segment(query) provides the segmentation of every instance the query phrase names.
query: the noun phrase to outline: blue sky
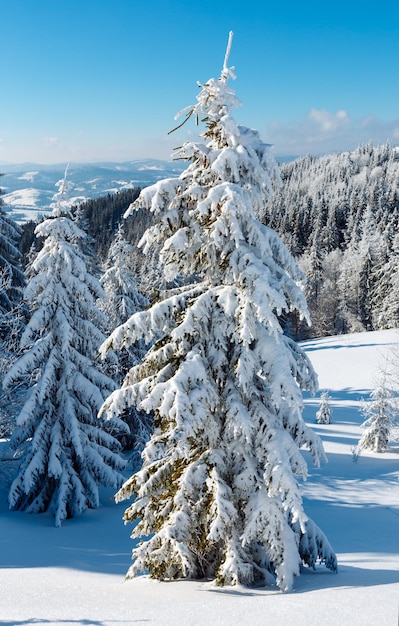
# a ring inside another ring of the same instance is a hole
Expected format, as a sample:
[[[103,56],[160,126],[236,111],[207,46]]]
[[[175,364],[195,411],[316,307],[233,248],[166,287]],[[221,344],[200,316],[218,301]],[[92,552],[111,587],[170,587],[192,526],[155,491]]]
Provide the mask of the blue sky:
[[[195,2],[187,0],[0,0],[1,35],[0,161],[48,163],[68,161],[114,161],[147,158],[169,159],[174,148],[196,132],[194,121],[168,137],[168,131],[175,126],[174,115],[185,106],[195,103],[198,90],[197,82],[220,76],[229,30],[235,32],[229,66],[233,64],[238,78],[230,84],[243,104],[234,114],[239,123],[259,130],[263,139],[273,144],[276,155],[314,154],[351,149],[366,141],[399,143],[399,4],[393,0],[382,0],[368,7],[365,2],[336,0],[332,3],[317,1],[220,0]]]

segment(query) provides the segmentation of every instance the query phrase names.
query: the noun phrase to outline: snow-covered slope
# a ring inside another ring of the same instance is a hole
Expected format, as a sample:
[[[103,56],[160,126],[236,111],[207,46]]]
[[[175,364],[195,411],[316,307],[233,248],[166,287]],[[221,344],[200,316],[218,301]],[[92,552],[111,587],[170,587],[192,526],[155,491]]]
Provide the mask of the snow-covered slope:
[[[303,486],[305,508],[326,533],[338,554],[340,571],[336,575],[321,567],[315,572],[306,570],[297,580],[293,593],[284,595],[275,589],[217,588],[207,582],[157,583],[143,577],[124,583],[124,575],[130,564],[130,554],[133,542],[129,537],[131,528],[120,521],[125,505],[114,505],[109,491],[103,492],[103,507],[68,521],[60,528],[54,528],[52,519],[46,514],[33,516],[7,510],[5,489],[0,494],[0,624],[14,625],[34,623],[115,626],[138,623],[162,626],[181,624],[186,626],[237,625],[314,626],[344,624],[370,626],[397,624],[399,593],[399,443],[392,442],[385,454],[363,453],[353,462],[352,449],[360,437],[362,416],[358,410],[362,399],[366,400],[385,356],[399,340],[397,331],[381,331],[308,341],[303,344],[319,375],[320,387],[329,391],[333,413],[331,425],[319,425],[314,422],[319,398],[305,398],[305,417],[323,438],[330,463],[319,469],[309,466],[309,479]],[[11,463],[0,462],[0,470]]]
[[[178,161],[140,160],[118,163],[70,164],[68,171],[68,180],[74,185],[70,199],[77,203],[85,199],[93,198],[116,192],[123,189],[134,187],[142,187],[153,183],[160,179],[179,175],[185,165]],[[35,220],[39,214],[44,214],[50,210],[50,204],[56,189],[55,185],[64,175],[66,163],[53,165],[26,164],[0,164],[0,172],[4,174],[0,179],[0,188],[4,191],[3,199],[7,213],[19,222]]]

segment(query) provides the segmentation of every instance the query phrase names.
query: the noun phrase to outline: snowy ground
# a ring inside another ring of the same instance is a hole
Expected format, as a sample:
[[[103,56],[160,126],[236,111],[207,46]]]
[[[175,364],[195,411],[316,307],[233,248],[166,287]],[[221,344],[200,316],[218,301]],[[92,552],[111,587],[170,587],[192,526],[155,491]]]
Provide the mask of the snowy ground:
[[[209,583],[189,582],[158,583],[142,577],[125,583],[124,575],[129,566],[132,541],[129,537],[131,528],[123,526],[121,518],[125,505],[114,505],[110,492],[104,493],[103,508],[66,522],[61,528],[54,528],[50,516],[8,512],[5,491],[0,494],[0,625],[52,624],[94,626],[117,626],[133,624],[199,626],[218,625],[284,626],[343,625],[397,626],[398,622],[399,590],[399,443],[392,443],[388,452],[380,454],[362,452],[357,462],[353,461],[351,450],[360,437],[362,417],[358,410],[360,401],[367,398],[383,356],[399,339],[395,330],[308,341],[304,345],[319,375],[320,388],[329,390],[333,412],[333,424],[320,426],[314,423],[319,400],[306,398],[305,417],[322,437],[330,462],[320,469],[310,468],[309,478],[303,489],[306,510],[327,535],[339,557],[339,573],[334,575],[323,568],[302,573],[291,594],[283,594],[274,589],[216,588]]]

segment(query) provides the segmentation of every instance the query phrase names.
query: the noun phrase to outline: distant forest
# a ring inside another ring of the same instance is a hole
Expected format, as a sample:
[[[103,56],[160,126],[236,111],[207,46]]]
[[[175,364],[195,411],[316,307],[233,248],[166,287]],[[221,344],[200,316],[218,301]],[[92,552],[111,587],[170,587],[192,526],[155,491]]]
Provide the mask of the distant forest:
[[[399,326],[399,151],[388,144],[373,147],[370,143],[350,152],[318,157],[305,157],[281,166],[283,186],[268,203],[262,221],[278,232],[301,266],[307,277],[306,295],[313,323],[311,330],[296,322],[291,330],[299,338],[387,328]]]
[[[74,207],[74,211],[78,213],[78,218],[82,226],[93,241],[93,248],[100,260],[104,261],[113,238],[127,208],[139,196],[140,188],[131,188],[117,193],[86,201],[78,207]],[[126,220],[125,227],[126,238],[135,245],[151,219],[150,215],[142,214],[136,219]],[[34,230],[38,222],[31,221],[24,223],[20,247],[25,263],[31,247],[35,239]]]
[[[399,151],[388,143],[375,147],[367,143],[354,151],[317,157],[309,156],[281,165],[282,186],[267,203],[264,214],[260,216],[262,222],[277,231],[301,267],[307,279],[305,292],[312,319],[311,329],[293,316],[285,320],[286,332],[298,339],[399,326]],[[93,247],[101,262],[105,260],[110,245],[127,208],[138,196],[140,189],[131,189],[83,203],[78,210],[79,220],[93,241]],[[153,218],[149,212],[139,212],[124,221],[125,238],[135,246]],[[34,239],[34,223],[30,222],[23,226],[21,251],[25,260]],[[141,251],[137,251],[138,283],[144,293],[148,288],[144,279],[146,262],[142,261]]]

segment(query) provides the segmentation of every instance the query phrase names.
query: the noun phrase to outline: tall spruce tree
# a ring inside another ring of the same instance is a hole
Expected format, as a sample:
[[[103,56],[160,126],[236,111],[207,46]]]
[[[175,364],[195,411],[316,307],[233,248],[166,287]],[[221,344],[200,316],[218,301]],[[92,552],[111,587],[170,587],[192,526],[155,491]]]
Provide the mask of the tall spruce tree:
[[[132,245],[126,241],[124,234],[123,224],[121,224],[118,229],[115,237],[110,246],[104,266],[104,273],[100,280],[106,295],[106,300],[104,306],[104,310],[108,319],[108,323],[112,330],[126,321],[136,312],[145,308],[148,303],[146,298],[139,293],[133,269],[133,257],[134,249]]]
[[[21,347],[24,352],[7,373],[3,384],[9,388],[26,375],[31,376],[31,385],[25,402],[19,415],[11,443],[15,449],[20,446],[24,448],[19,471],[11,486],[9,497],[10,507],[31,512],[53,511],[57,527],[66,518],[99,505],[99,484],[108,485],[117,488],[123,483],[121,471],[124,466],[118,441],[103,429],[97,413],[104,399],[115,387],[113,381],[101,372],[93,360],[104,337],[101,331],[102,317],[95,300],[104,294],[99,283],[87,270],[83,254],[77,242],[86,236],[65,213],[64,189],[55,198],[54,217],[39,224],[36,229],[36,236],[45,238],[44,245],[30,266],[30,280],[25,290],[25,299],[31,305],[32,316],[22,336]]]
[[[302,388],[315,389],[316,377],[309,361],[299,347],[282,332],[279,320],[281,312],[295,310],[307,316],[306,302],[298,285],[303,275],[275,232],[257,221],[278,174],[274,159],[256,131],[237,125],[230,112],[239,103],[227,83],[232,74],[226,57],[221,77],[202,84],[197,103],[186,112],[204,120],[206,144],[188,142],[176,154],[191,163],[179,178],[164,180],[144,190],[131,210],[144,206],[158,215],[158,223],[143,236],[145,249],[162,242],[161,259],[168,282],[178,276],[197,277],[197,281],[163,293],[149,310],[136,314],[103,344],[102,350],[132,343],[141,336],[156,341],[141,363],[130,371],[121,389],[112,394],[102,409],[112,414],[133,403],[155,414],[153,435],[143,451],[143,468],[132,476],[117,494],[118,501],[135,496],[124,517],[126,521],[139,521],[132,534],[143,539],[133,552],[134,562],[128,573],[129,578],[146,569],[157,579],[196,578],[215,578],[219,584],[231,584],[276,581],[281,590],[290,590],[302,563],[312,566],[319,560],[335,571],[337,560],[325,536],[304,512],[298,479],[306,476],[307,468],[299,448],[307,446],[317,464],[324,456],[321,441],[302,421]]]
[[[21,268],[21,256],[18,247],[22,231],[21,227],[7,216],[0,194],[0,381],[15,359],[18,344],[26,322],[27,309],[22,302],[22,293],[25,282],[25,276]],[[23,384],[13,391],[13,400],[8,393],[2,393],[0,400],[0,437],[9,437],[14,427],[15,414],[19,406],[20,399],[23,394]]]
[[[125,322],[135,313],[142,310],[148,305],[148,301],[138,290],[133,268],[134,258],[134,247],[125,240],[123,224],[121,224],[113,241],[110,246],[105,264],[104,273],[100,280],[106,297],[99,301],[99,305],[105,314],[110,332]],[[150,436],[151,426],[151,418],[144,410],[139,411],[132,405],[119,416],[129,425],[129,433],[121,432],[120,439],[124,448],[129,451],[130,461],[135,469],[140,463],[140,456],[144,446]],[[128,348],[120,347],[117,353],[117,365],[116,382],[121,384],[131,367],[139,363],[144,355],[146,347],[142,339]]]
[[[399,235],[396,234],[393,238],[391,251],[386,262],[381,267],[377,269],[377,284],[373,296],[373,306],[374,328],[395,328],[399,327]]]

